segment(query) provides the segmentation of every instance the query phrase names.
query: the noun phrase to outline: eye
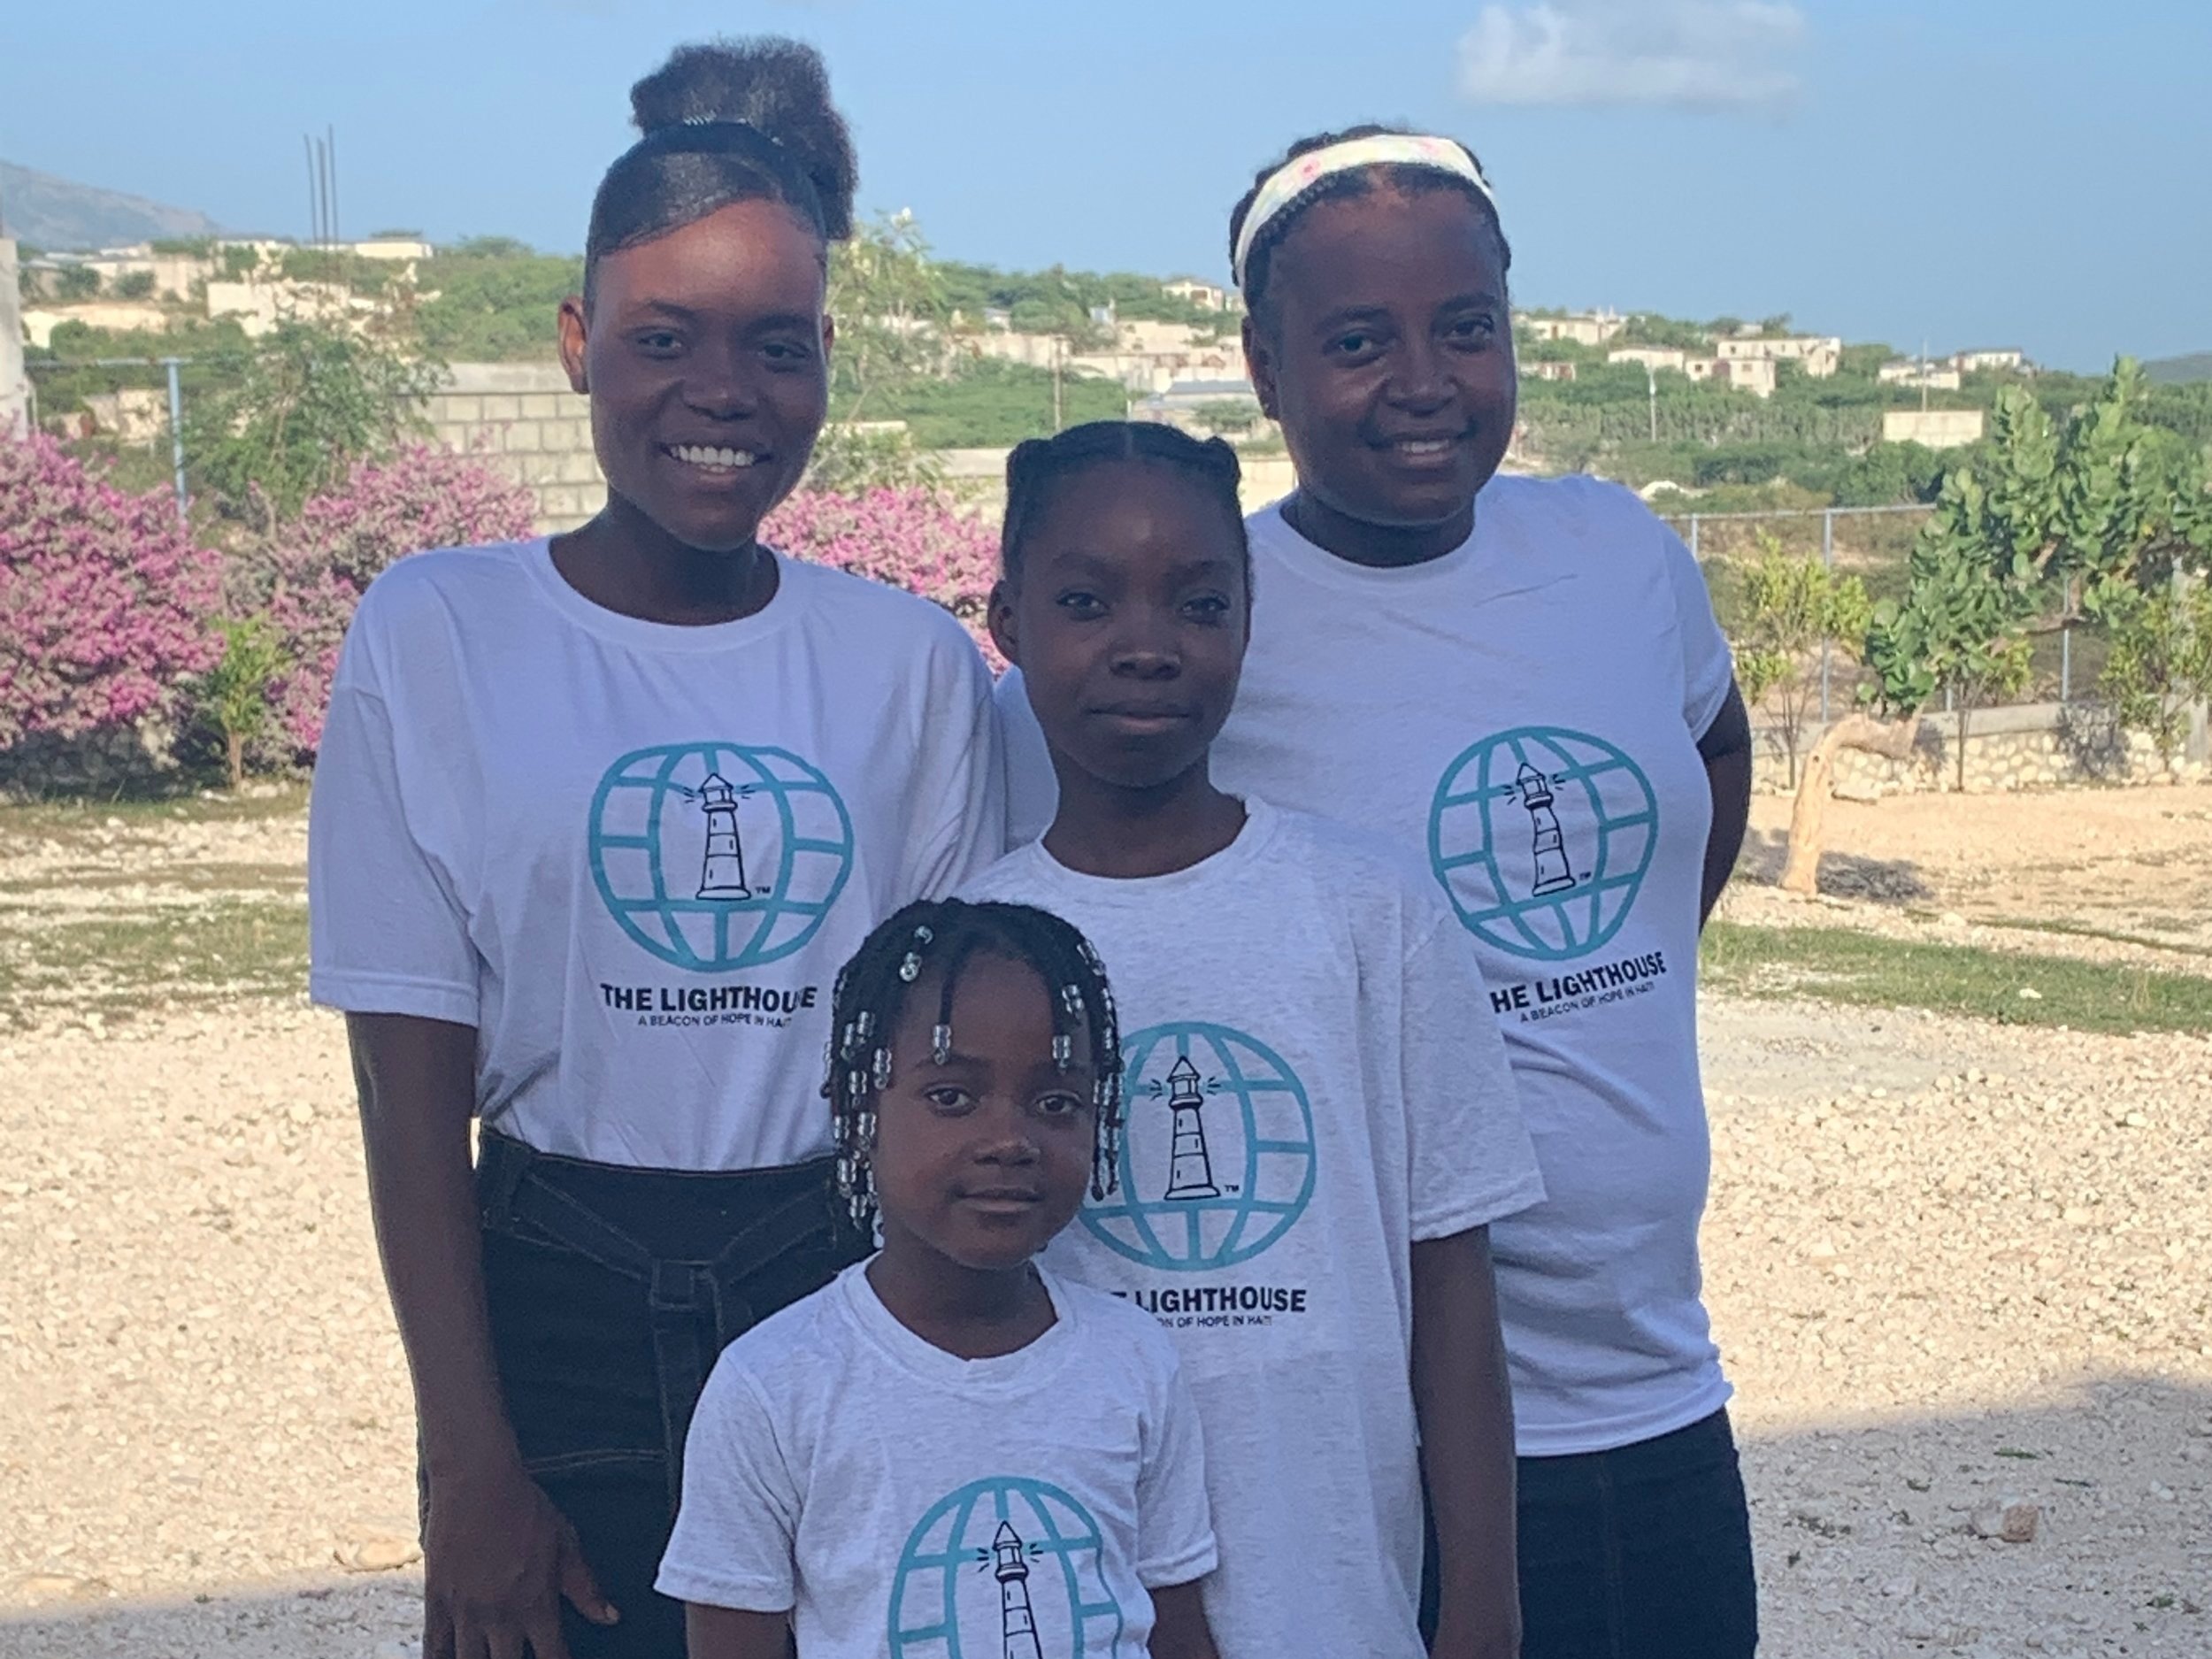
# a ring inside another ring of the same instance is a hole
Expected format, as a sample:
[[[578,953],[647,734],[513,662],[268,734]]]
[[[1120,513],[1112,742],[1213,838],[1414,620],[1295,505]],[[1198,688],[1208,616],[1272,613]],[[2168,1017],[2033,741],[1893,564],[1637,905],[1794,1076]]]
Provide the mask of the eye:
[[[802,365],[812,360],[813,351],[804,342],[795,339],[772,340],[763,346],[763,353],[773,365],[780,367],[794,367]]]
[[[1054,1093],[1041,1097],[1033,1104],[1033,1109],[1039,1116],[1049,1118],[1059,1118],[1079,1114],[1086,1110],[1087,1102],[1082,1096],[1072,1093]]]
[[[956,1085],[941,1084],[926,1090],[923,1096],[935,1112],[941,1116],[955,1117],[964,1115],[974,1109],[975,1100],[969,1091]]]
[[[1478,315],[1459,319],[1448,325],[1446,333],[1447,342],[1457,346],[1480,347],[1487,344],[1495,334],[1494,321],[1487,316]]]
[[[1094,594],[1086,590],[1069,590],[1058,595],[1054,603],[1073,617],[1087,618],[1103,614],[1105,608],[1103,602]]]
[[[1361,358],[1371,356],[1379,346],[1379,337],[1374,332],[1364,329],[1349,330],[1335,337],[1327,348],[1331,355],[1344,358]]]
[[[1230,614],[1231,603],[1225,596],[1218,595],[1206,595],[1194,597],[1186,603],[1182,608],[1185,615],[1194,620],[1210,626],[1217,626]]]
[[[634,337],[634,344],[648,356],[659,357],[673,356],[681,348],[681,340],[672,330],[655,329],[643,332]]]

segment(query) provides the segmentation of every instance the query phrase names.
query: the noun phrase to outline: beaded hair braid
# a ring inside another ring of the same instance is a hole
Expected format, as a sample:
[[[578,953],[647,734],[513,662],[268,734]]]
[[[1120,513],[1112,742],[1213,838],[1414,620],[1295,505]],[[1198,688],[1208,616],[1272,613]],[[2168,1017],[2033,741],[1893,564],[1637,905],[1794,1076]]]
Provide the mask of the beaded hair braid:
[[[1071,925],[1048,912],[1025,905],[944,900],[911,903],[877,927],[838,976],[833,1001],[833,1033],[824,1092],[832,1107],[838,1187],[857,1230],[872,1236],[878,1211],[871,1165],[877,1127],[876,1099],[892,1080],[892,1038],[905,1015],[908,991],[928,970],[938,970],[938,1008],[932,1033],[932,1058],[942,1065],[953,1050],[952,1005],[962,970],[978,954],[999,956],[1028,965],[1043,979],[1052,1002],[1053,1060],[1063,1071],[1072,1064],[1076,1031],[1087,1032],[1095,1071],[1092,1196],[1102,1200],[1117,1188],[1122,1116],[1120,1048],[1116,1010],[1103,965],[1089,943]]]

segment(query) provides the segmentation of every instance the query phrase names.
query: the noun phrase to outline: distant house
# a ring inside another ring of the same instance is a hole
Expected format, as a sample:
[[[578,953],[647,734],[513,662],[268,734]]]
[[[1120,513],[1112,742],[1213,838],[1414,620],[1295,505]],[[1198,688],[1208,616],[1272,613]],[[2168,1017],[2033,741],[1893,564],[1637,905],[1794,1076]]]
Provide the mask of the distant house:
[[[1614,348],[1608,355],[1609,364],[1625,363],[1646,366],[1647,370],[1665,370],[1686,373],[1690,353],[1682,349],[1650,347]]]
[[[1214,432],[1240,423],[1248,428],[1261,426],[1264,420],[1254,387],[1248,378],[1175,379],[1161,390],[1132,405],[1131,419],[1174,426],[1194,433]]]
[[[1517,364],[1519,377],[1551,381],[1574,381],[1577,378],[1577,365],[1570,361],[1524,359]]]
[[[1838,336],[1759,336],[1724,338],[1716,343],[1717,356],[1730,361],[1763,360],[1770,363],[1798,362],[1809,378],[1827,378],[1835,374],[1840,366],[1843,342]]]
[[[1717,380],[1732,389],[1744,391],[1763,399],[1772,396],[1778,386],[1778,372],[1776,361],[1766,357],[1719,357],[1688,358],[1683,370],[1693,381]]]
[[[1911,359],[1899,359],[1882,365],[1878,371],[1878,380],[1883,384],[1930,389],[1957,390],[1961,386],[1961,372],[1955,366]]]
[[[418,261],[434,257],[435,250],[432,244],[418,238],[396,237],[379,237],[343,245],[344,250],[361,258],[397,263]]]
[[[1979,349],[1958,351],[1948,359],[1949,365],[1961,373],[1981,372],[2022,372],[2030,367],[2024,353],[2020,349]]]
[[[1235,297],[1230,291],[1217,286],[1189,278],[1180,278],[1163,284],[1163,292],[1167,296],[1204,310],[1221,311],[1232,309]]]
[[[1916,442],[1932,450],[1961,447],[1980,441],[1985,433],[1985,411],[1978,410],[1892,410],[1884,412],[1882,435],[1884,442]]]
[[[1524,316],[1517,319],[1519,327],[1533,341],[1547,342],[1564,340],[1590,348],[1601,346],[1619,334],[1626,326],[1626,319],[1609,311],[1586,313],[1569,313],[1558,316]]]

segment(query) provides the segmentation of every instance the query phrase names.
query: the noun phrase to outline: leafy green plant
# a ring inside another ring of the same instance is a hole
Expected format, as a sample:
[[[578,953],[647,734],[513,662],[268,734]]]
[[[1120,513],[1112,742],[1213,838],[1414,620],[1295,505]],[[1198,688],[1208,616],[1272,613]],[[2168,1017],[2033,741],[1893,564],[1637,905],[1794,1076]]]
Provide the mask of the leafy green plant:
[[[2112,622],[2110,654],[2099,684],[2123,726],[2149,734],[2169,774],[2174,771],[2189,726],[2192,705],[2212,701],[2212,588],[2200,582],[2182,580],[2162,592],[2143,595]]]
[[[1735,652],[1738,676],[1747,702],[1770,713],[1785,748],[1790,787],[1797,786],[1800,740],[1817,695],[1817,678],[1814,671],[1823,646],[1855,660],[1863,648],[1872,611],[1863,582],[1855,576],[1839,574],[1814,556],[1789,554],[1771,534],[1761,534],[1757,560],[1743,573],[1739,634]]]
[[[244,783],[247,748],[267,735],[273,725],[273,683],[284,665],[283,652],[265,617],[254,617],[219,620],[217,626],[223,641],[223,654],[204,680],[199,699],[204,714],[224,738],[229,785],[234,792]]]

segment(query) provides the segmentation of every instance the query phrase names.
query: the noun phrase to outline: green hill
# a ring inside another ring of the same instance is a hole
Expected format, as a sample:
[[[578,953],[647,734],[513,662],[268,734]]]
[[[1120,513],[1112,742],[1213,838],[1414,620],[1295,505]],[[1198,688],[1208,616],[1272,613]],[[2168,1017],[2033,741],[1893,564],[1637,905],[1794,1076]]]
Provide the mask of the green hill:
[[[2175,385],[2212,380],[2212,350],[2147,362],[2145,365],[2146,375],[2152,382]]]

